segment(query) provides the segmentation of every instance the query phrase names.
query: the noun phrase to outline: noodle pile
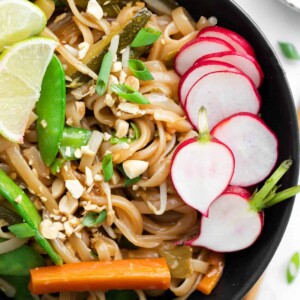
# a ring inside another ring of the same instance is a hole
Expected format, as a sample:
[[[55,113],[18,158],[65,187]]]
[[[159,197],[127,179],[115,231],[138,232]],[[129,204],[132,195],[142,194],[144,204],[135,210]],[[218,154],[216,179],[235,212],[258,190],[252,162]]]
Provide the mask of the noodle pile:
[[[112,93],[110,89],[101,97],[95,91],[95,81],[98,75],[80,61],[88,51],[89,47],[131,18],[138,11],[145,6],[143,2],[128,3],[115,19],[96,18],[92,15],[78,9],[73,0],[67,0],[70,10],[51,18],[43,35],[56,39],[61,43],[57,48],[57,53],[66,70],[71,65],[81,72],[90,76],[92,80],[78,88],[68,90],[66,111],[66,125],[85,128],[92,131],[92,135],[87,146],[77,151],[78,160],[65,162],[59,173],[54,176],[43,162],[37,146],[36,115],[32,112],[27,128],[24,145],[14,144],[1,138],[0,147],[1,168],[25,190],[43,217],[40,229],[41,233],[47,238],[65,263],[99,260],[117,260],[129,258],[159,257],[159,247],[190,238],[199,232],[199,217],[196,210],[186,205],[175,192],[169,177],[171,159],[177,145],[184,140],[197,135],[192,129],[184,114],[183,110],[178,103],[177,94],[179,78],[173,69],[168,66],[170,60],[181,47],[196,36],[201,28],[215,24],[215,18],[207,19],[203,17],[196,23],[189,19],[182,8],[176,9],[170,16],[153,14],[146,26],[162,31],[162,35],[154,44],[145,58],[141,58],[155,79],[151,81],[140,81],[133,76],[127,65],[128,48],[123,50],[122,57],[114,61],[109,83],[125,83],[142,93],[151,103],[146,105],[130,103]],[[104,181],[101,160],[108,153],[112,154],[114,164],[120,164],[129,159],[148,162],[149,167],[142,175],[142,179],[130,187],[124,187],[124,176],[115,167],[112,179],[108,183]],[[209,251],[194,247],[192,264],[194,271],[193,275],[184,280],[172,279],[171,290],[179,299],[186,299],[195,289],[202,276],[208,271],[207,257]],[[140,137],[130,143],[123,142],[112,145],[110,141],[111,136],[123,126],[127,127],[123,136],[130,137],[133,130],[128,128],[128,122],[134,122],[140,132]],[[99,212],[107,210],[107,218],[105,222],[90,228],[82,225],[83,217],[89,212]],[[2,251],[9,252],[28,242],[28,239],[18,240],[11,234],[3,232],[1,228],[6,226],[5,222],[0,222],[0,237],[7,238],[5,250],[1,245]],[[58,296],[44,295],[40,299],[72,300],[77,298],[75,293],[62,293]],[[89,292],[88,300],[105,300],[105,292]],[[132,250],[123,247],[121,241],[124,237],[138,249]],[[142,291],[136,291],[140,300],[146,299],[146,294]],[[41,252],[41,248],[31,239],[30,244]],[[71,83],[71,78],[66,77],[67,83]]]

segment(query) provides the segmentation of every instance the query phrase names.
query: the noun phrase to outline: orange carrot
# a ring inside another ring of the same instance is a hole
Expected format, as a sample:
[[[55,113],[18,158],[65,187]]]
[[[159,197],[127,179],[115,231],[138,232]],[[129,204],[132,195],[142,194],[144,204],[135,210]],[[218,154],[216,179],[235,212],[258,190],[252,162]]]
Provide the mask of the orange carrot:
[[[37,268],[31,270],[31,279],[29,287],[32,294],[40,294],[58,292],[75,292],[95,290],[124,289],[153,289],[164,290],[169,289],[171,277],[167,264],[164,258],[158,258],[156,259],[134,259],[111,261],[99,261],[74,263],[61,266],[52,266]]]
[[[208,262],[211,266],[209,270],[209,271],[199,283],[197,287],[197,290],[207,295],[209,295],[214,288],[218,282],[223,272],[224,266],[224,255],[220,253],[212,252],[211,252],[208,259]]]

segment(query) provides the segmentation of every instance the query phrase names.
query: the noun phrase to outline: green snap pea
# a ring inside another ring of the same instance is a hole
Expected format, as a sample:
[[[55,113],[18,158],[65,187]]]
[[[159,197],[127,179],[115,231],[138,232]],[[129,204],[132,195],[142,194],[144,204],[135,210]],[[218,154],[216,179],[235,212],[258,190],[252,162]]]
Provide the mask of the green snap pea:
[[[40,234],[39,230],[39,226],[42,220],[40,215],[32,202],[22,189],[0,168],[0,192],[5,199],[14,207],[19,214],[24,220],[33,230],[35,234],[34,238],[47,253],[54,263],[60,266],[63,262],[61,258],[54,250],[48,241]]]
[[[50,166],[56,157],[59,150],[59,145],[62,138],[65,120],[66,98],[65,77],[63,68],[61,63],[57,57],[53,56],[43,79],[40,98],[36,105],[36,112],[38,117],[37,122],[38,145],[43,160],[47,166]]]
[[[80,149],[83,146],[87,145],[88,142],[91,136],[92,132],[83,128],[69,127],[65,127],[63,131],[62,139],[61,143],[59,147],[60,155],[61,153],[62,157],[68,160],[75,160],[79,158],[75,156],[75,153],[76,149]]]

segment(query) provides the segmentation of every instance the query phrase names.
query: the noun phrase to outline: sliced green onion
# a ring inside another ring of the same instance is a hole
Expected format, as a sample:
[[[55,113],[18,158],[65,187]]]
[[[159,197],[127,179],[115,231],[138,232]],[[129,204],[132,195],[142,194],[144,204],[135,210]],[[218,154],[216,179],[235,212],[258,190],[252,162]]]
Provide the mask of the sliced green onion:
[[[118,138],[114,136],[112,136],[110,140],[110,143],[114,145],[116,144],[123,143],[128,143],[128,144],[132,142],[132,139],[130,138],[124,137],[126,138]]]
[[[149,100],[140,93],[131,87],[125,84],[113,84],[109,86],[113,92],[122,98],[130,102],[136,103],[139,104],[150,104]]]
[[[127,176],[125,172],[122,164],[119,164],[118,166],[117,164],[117,168],[122,174],[125,178],[124,185],[126,187],[132,186],[133,185],[140,181],[141,177],[142,176],[138,176],[136,177],[131,179]]]
[[[154,79],[152,75],[145,65],[141,60],[133,59],[129,59],[128,62],[128,66],[134,75],[136,77],[141,80],[145,81]]]
[[[134,139],[139,139],[141,134],[139,129],[137,125],[133,122],[130,122],[130,125],[134,132]]]
[[[106,155],[105,155],[102,161],[102,167],[104,175],[104,179],[106,183],[107,182],[112,178],[114,170],[113,169],[112,154],[110,153]]]
[[[107,86],[111,69],[113,61],[113,55],[111,51],[108,51],[104,56],[101,66],[96,84],[96,90],[99,95],[103,95],[105,93]]]
[[[287,268],[286,277],[289,284],[293,282],[295,279],[299,271],[300,263],[300,257],[298,252],[294,253],[290,260]]]
[[[154,43],[161,35],[161,32],[152,28],[142,28],[138,33],[131,44],[131,47],[140,47],[150,45]]]
[[[55,175],[60,172],[60,170],[63,165],[67,160],[68,159],[60,158],[56,158],[52,164],[50,168],[52,174]]]
[[[84,225],[86,227],[91,227],[99,224],[106,220],[107,216],[107,213],[105,209],[104,211],[103,211],[99,213],[92,212],[88,212],[84,217],[83,222],[82,220],[82,225]]]
[[[285,57],[287,57],[289,59],[300,59],[300,56],[296,48],[293,44],[284,42],[279,42],[279,45],[281,50]]]
[[[35,231],[26,223],[20,223],[18,224],[12,225],[8,227],[9,231],[13,233],[18,239],[27,238],[35,236]]]

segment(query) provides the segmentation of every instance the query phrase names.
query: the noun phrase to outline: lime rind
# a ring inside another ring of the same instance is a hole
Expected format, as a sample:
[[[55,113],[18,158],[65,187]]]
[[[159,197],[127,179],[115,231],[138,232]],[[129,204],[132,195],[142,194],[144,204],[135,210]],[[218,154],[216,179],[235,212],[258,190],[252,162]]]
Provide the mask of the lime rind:
[[[0,0],[0,51],[3,51],[6,47],[11,45],[17,42],[25,39],[31,36],[38,35],[46,26],[47,18],[44,12],[38,7],[32,3],[26,0]]]
[[[4,137],[13,142],[22,143],[23,137],[30,113],[33,109],[37,100],[39,99],[42,81],[48,65],[52,58],[55,49],[58,43],[51,39],[39,37],[34,37],[15,44],[0,55],[0,132]]]

